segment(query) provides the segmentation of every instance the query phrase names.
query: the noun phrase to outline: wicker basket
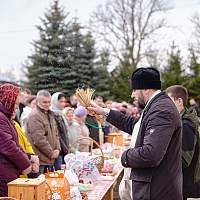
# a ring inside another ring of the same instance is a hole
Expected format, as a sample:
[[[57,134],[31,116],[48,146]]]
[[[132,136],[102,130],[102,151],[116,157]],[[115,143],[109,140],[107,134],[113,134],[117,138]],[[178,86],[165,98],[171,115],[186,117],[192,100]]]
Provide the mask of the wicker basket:
[[[91,146],[90,150],[91,150],[90,154],[91,152],[90,156],[93,156],[91,159],[92,163],[96,166],[100,173],[104,165],[104,155],[102,150],[100,146],[96,141],[89,137],[82,137],[80,138],[73,143],[73,144],[77,144],[82,140],[90,140],[91,144],[90,146]],[[92,154],[93,144],[94,144],[100,149],[101,155],[97,155],[94,157]]]

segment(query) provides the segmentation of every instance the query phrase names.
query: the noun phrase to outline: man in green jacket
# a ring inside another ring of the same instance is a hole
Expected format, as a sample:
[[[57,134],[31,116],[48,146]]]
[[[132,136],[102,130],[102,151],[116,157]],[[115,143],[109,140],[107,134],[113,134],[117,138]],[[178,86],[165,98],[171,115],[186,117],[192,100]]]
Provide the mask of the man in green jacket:
[[[200,151],[199,128],[199,124],[198,117],[195,111],[189,111],[186,107],[188,96],[188,94],[187,89],[182,86],[178,85],[174,85],[166,89],[166,91],[169,96],[175,104],[181,116],[182,122],[182,130],[183,134],[182,139],[182,157],[183,179],[183,199],[185,200],[188,198],[196,198],[200,197]]]

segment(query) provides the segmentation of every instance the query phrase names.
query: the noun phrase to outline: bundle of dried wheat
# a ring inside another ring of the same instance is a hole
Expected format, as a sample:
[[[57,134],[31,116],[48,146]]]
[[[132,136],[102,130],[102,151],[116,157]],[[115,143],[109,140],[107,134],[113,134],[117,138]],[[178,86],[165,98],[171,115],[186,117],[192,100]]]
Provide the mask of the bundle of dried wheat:
[[[78,100],[82,106],[86,107],[86,108],[90,106],[90,101],[91,103],[92,97],[93,95],[95,90],[93,89],[88,88],[84,90],[85,89],[80,88],[82,89],[78,88],[76,91],[76,95],[78,99]]]
[[[95,90],[90,88],[85,89],[85,90],[81,88],[79,88],[75,91],[77,92],[75,93],[77,98],[78,98],[79,103],[86,108],[89,107],[92,100],[93,95]],[[95,113],[91,113],[90,111],[91,114],[95,116],[96,120],[102,124],[104,123],[104,121],[103,117]]]

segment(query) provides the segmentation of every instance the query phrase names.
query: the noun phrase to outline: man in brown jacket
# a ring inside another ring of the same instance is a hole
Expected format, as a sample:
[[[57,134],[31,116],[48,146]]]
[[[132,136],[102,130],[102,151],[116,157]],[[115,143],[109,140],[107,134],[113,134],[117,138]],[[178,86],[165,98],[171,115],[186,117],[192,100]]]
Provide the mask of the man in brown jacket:
[[[41,174],[47,171],[47,169],[52,172],[53,168],[54,160],[59,156],[60,148],[60,144],[58,134],[57,125],[55,119],[54,113],[48,109],[50,108],[51,96],[49,92],[45,90],[40,90],[37,94],[36,102],[37,106],[36,107],[31,113],[28,119],[27,126],[27,135],[29,139],[35,153],[39,156],[40,164],[40,174]]]

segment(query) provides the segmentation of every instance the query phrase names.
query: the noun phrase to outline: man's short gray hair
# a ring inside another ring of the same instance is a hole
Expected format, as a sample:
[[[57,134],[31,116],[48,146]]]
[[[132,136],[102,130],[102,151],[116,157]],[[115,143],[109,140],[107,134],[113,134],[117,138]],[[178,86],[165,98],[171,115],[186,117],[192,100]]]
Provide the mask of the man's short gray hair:
[[[37,97],[38,98],[42,96],[47,97],[51,97],[51,93],[50,95],[49,91],[45,90],[40,90],[39,92],[38,90]]]

